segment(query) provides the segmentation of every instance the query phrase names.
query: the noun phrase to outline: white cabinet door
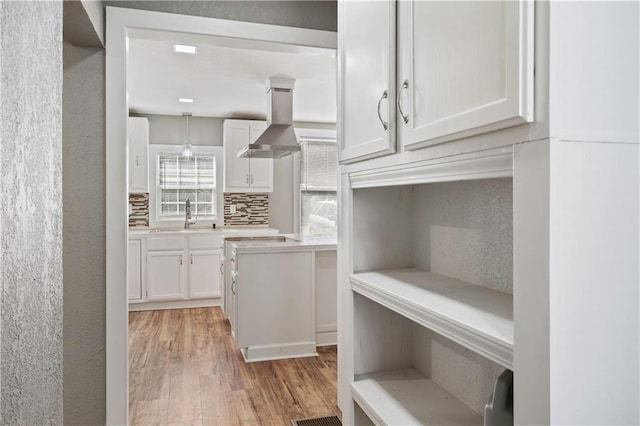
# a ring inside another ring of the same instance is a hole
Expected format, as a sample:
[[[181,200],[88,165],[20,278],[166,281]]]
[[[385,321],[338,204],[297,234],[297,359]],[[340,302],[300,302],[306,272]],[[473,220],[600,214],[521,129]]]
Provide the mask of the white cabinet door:
[[[340,131],[339,144],[339,163],[347,163],[395,152],[395,40],[396,28],[395,1],[340,1],[338,11],[339,28],[338,59],[339,86],[338,91],[340,109],[339,124]]]
[[[193,299],[202,298],[220,297],[221,293],[221,250],[196,250],[190,252],[189,267],[189,298]]]
[[[142,299],[142,279],[141,256],[141,240],[129,240],[128,247],[128,261],[127,265],[128,273],[128,300],[138,300]]]
[[[263,133],[266,128],[266,122],[244,120],[225,120],[224,125],[224,192],[273,192],[273,159],[260,159],[238,158],[236,154]]]
[[[249,159],[245,158],[237,158],[237,153],[249,143],[250,137],[250,127],[247,122],[239,120],[225,120],[223,128],[224,158],[224,192],[245,192],[249,187],[249,182],[250,178],[249,173]]]
[[[160,251],[156,252],[147,252],[147,300],[176,300],[183,299],[183,284],[184,280],[183,263],[183,251]]]
[[[257,158],[250,158],[250,180],[249,184],[250,188],[250,192],[273,192],[273,163],[278,160]],[[266,123],[252,123],[250,127],[250,143],[252,143],[263,133],[266,128]]]
[[[131,117],[129,120],[129,192],[136,193],[144,193],[149,192],[148,167],[149,122],[147,118],[141,117]]]
[[[397,117],[400,142],[405,149],[414,149],[511,126],[533,120],[533,1],[521,0],[517,1],[407,1],[398,3],[398,63],[397,88],[399,95]]]

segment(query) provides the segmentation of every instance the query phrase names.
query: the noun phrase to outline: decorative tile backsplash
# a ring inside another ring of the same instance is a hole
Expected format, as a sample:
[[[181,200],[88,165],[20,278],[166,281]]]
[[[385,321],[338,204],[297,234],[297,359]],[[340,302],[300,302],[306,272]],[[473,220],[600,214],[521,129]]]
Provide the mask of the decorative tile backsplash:
[[[269,225],[269,206],[267,193],[224,193],[224,225]],[[235,205],[236,209],[235,213],[231,214],[231,205]]]
[[[149,193],[139,193],[135,194],[129,193],[129,200],[130,209],[129,220],[129,227],[149,227]]]

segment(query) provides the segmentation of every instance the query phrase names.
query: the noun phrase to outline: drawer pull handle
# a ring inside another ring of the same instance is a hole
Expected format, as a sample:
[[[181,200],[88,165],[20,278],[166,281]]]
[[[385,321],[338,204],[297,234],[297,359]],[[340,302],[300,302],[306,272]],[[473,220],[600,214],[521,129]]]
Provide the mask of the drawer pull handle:
[[[402,86],[401,90],[398,93],[396,101],[397,107],[403,120],[405,124],[408,123],[409,119],[408,115],[405,115],[402,109],[401,102],[401,96],[403,91],[409,87],[409,80],[405,79]]]
[[[380,107],[383,100],[388,98],[388,92],[389,91],[385,90],[382,95],[382,96],[379,100],[377,105],[377,109],[378,117],[385,131],[388,129],[388,122],[384,121],[381,115]]]

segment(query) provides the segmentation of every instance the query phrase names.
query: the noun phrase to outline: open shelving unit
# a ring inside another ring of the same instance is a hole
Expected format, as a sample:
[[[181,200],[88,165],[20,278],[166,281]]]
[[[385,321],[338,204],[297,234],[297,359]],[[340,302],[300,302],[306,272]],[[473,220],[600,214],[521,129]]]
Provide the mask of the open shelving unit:
[[[375,425],[411,425],[415,424],[432,425],[454,424],[459,425],[483,425],[483,418],[458,399],[427,378],[415,369],[401,369],[403,370],[390,371],[359,375],[351,385],[352,397]]]
[[[513,304],[511,295],[482,287],[451,278],[413,268],[402,268],[358,273],[351,275],[351,286],[354,291],[404,316],[509,369],[513,369]]]
[[[352,266],[348,277],[353,325],[353,374],[350,378],[349,388],[358,424],[393,425],[397,424],[450,425],[483,425],[483,409],[490,399],[497,377],[507,369],[513,370],[514,334],[512,223],[512,179],[501,178],[353,189]]]

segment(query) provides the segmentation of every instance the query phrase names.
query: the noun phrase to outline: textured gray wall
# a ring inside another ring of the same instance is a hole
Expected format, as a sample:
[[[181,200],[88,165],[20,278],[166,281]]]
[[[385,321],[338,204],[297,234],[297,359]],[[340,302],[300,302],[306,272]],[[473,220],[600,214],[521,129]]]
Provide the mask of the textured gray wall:
[[[144,1],[111,0],[104,3],[111,6],[158,11],[164,12],[226,19],[323,30],[332,31],[337,31],[337,1],[331,1]]]
[[[62,396],[62,295],[62,149],[62,2],[4,2],[0,2],[0,72],[1,76],[0,155],[2,162],[2,174],[0,180],[0,238],[1,250],[0,273],[1,292],[0,303],[0,423],[32,425],[59,424],[63,421]]]
[[[64,189],[65,217],[64,240],[65,246],[64,355],[64,424],[105,424],[105,356],[104,352],[105,314],[105,229],[104,114],[100,113],[105,104],[104,89],[104,53],[65,46],[64,93]],[[336,30],[336,2],[230,2],[140,1],[136,2],[109,2],[109,5],[256,22],[329,30]],[[49,55],[62,46],[60,39],[53,49],[48,49],[49,43],[37,43],[38,51],[44,48]],[[61,423],[62,410],[58,407],[50,410],[52,416],[59,416],[54,423]],[[55,14],[45,18],[29,19],[24,22],[49,22]],[[42,68],[40,57],[33,60]],[[48,326],[47,321],[39,321],[43,328]],[[55,65],[55,61],[47,61],[47,67]],[[2,236],[7,226],[2,225]],[[41,421],[23,423],[47,423]],[[3,18],[2,35],[5,30]],[[61,101],[55,106],[60,109]]]
[[[414,265],[419,268],[504,292],[513,293],[513,223],[512,178],[431,184],[427,185],[416,185],[414,195]]]
[[[63,193],[64,215],[63,239],[64,255],[64,416],[66,424],[104,425],[105,413],[105,262],[105,131],[104,127],[105,107],[104,71],[105,57],[103,49],[81,48],[64,43],[63,125]]]

